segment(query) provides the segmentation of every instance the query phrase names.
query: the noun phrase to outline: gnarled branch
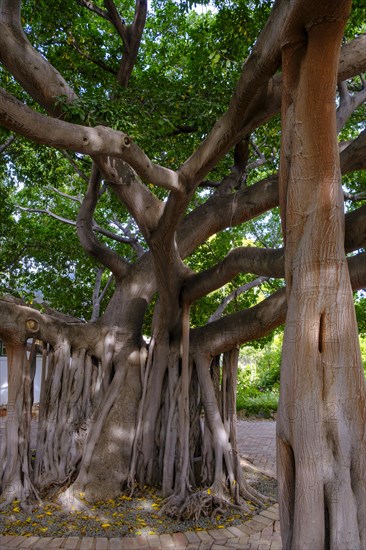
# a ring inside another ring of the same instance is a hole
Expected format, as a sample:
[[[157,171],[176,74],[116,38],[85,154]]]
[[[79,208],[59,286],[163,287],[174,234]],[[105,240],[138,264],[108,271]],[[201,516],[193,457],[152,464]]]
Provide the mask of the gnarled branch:
[[[121,277],[126,274],[129,267],[128,262],[124,260],[113,251],[100,242],[95,236],[93,230],[93,214],[97,203],[100,180],[100,173],[95,164],[93,166],[88,189],[80,208],[77,220],[77,231],[80,242],[83,247],[90,255],[98,260],[105,266],[109,268],[116,278]]]

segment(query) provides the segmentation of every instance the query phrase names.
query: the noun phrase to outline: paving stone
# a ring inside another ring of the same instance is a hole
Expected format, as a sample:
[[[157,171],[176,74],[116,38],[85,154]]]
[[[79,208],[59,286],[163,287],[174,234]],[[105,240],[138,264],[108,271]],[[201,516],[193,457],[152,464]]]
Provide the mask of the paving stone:
[[[208,531],[208,534],[216,541],[218,540],[226,542],[224,541],[226,541],[228,537],[223,533],[224,529],[212,529]]]
[[[220,531],[224,537],[225,536],[228,539],[232,538],[236,535],[234,535],[230,532],[228,528],[222,528],[224,529],[220,529]]]
[[[198,536],[195,532],[191,531],[188,531],[184,532],[185,536],[190,544],[195,544],[199,543],[201,539]]]
[[[149,548],[147,537],[143,535],[139,535],[133,538],[135,540],[137,544],[136,548],[144,547]]]
[[[53,538],[49,543],[49,544],[48,548],[53,549],[63,548],[62,547],[62,546],[65,540],[63,537],[55,537],[57,538]],[[93,547],[86,547],[80,546],[80,549],[83,550],[89,550]],[[81,545],[84,543],[82,542],[86,539],[82,539]]]
[[[274,521],[279,520],[279,515],[278,510],[269,509],[262,511],[260,515],[266,517],[273,520]]]
[[[243,534],[247,535],[251,535],[257,532],[258,530],[257,526],[255,527],[247,522],[246,523],[239,525],[238,524],[238,528]]]
[[[240,544],[244,544],[248,545],[249,543],[249,537],[248,535],[244,535],[243,537],[243,535],[239,538],[239,542]]]
[[[239,537],[234,537],[230,539],[226,542],[226,547],[231,548],[237,548],[237,546],[239,543]]]
[[[273,523],[273,520],[270,518],[266,517],[261,514],[257,515],[252,518],[252,521],[256,521],[263,525],[263,526],[267,526]]]
[[[145,548],[149,550],[151,550],[148,545],[146,541],[145,540],[145,544],[144,544],[140,542],[135,538],[124,538],[123,541],[123,547],[122,545],[123,550],[130,550],[141,549]]]
[[[159,548],[161,547],[160,543],[160,539],[159,535],[148,535],[147,538],[147,543],[148,541],[149,548],[157,547]]]
[[[0,535],[0,546],[1,544],[0,549],[1,548],[10,541],[10,540],[16,538],[12,535]]]
[[[165,549],[168,548],[174,548],[174,541],[171,535],[169,534],[162,534],[164,535],[160,535],[160,540],[161,548]]]
[[[237,537],[241,537],[243,533],[242,532],[237,526],[229,526],[231,527],[227,527],[227,529],[233,536]]]
[[[214,539],[210,536],[208,532],[204,531],[197,531],[197,535],[203,543],[204,542],[211,542],[211,545],[214,541]]]
[[[7,547],[10,548],[15,548],[19,547],[21,543],[27,541],[27,539],[30,537],[9,537],[9,539],[7,543],[2,541],[1,539],[0,544],[0,548],[4,547],[1,545],[5,544],[3,545],[7,544]]]
[[[123,549],[123,539],[119,538],[110,538],[109,541],[109,548],[112,550],[119,550]]]
[[[25,537],[26,540],[22,540],[20,548],[33,548],[36,543],[36,542],[40,540],[40,538],[35,536],[31,536],[33,537]],[[2,548],[1,544],[1,540],[0,543],[0,548]]]
[[[271,546],[271,550],[281,550],[283,549],[282,542],[278,541],[273,541],[272,539]]]
[[[78,537],[66,537],[65,540],[64,548],[70,550],[76,550],[78,547],[81,541],[82,540]]]
[[[248,550],[249,546],[249,545],[248,541],[242,542],[241,543],[239,539],[239,542],[234,546],[232,547],[236,550]]]
[[[211,542],[205,541],[200,543],[199,547],[196,547],[196,549],[199,548],[199,550],[211,550],[212,547],[214,543],[213,539],[211,539]]]
[[[176,533],[172,535],[174,541],[175,547],[175,548],[179,549],[182,548],[186,548],[188,544],[188,540],[185,535],[184,533]]]
[[[257,517],[253,517],[253,518],[246,522],[245,525],[248,527],[252,528],[254,533],[255,532],[262,531],[266,525],[262,522],[257,520]]]
[[[96,537],[95,540],[95,549],[98,550],[108,550],[108,538],[104,537]]]
[[[95,546],[94,545],[94,538],[92,537],[85,537],[80,539],[80,543],[78,549],[79,550],[94,550]]]
[[[271,538],[273,535],[273,523],[272,523],[266,527],[262,530],[262,536],[265,536],[267,538]]]
[[[256,532],[258,533],[255,533],[251,535],[249,540],[251,541],[249,542],[252,542],[260,540],[261,536],[261,532]]]
[[[47,549],[50,548],[50,545],[53,539],[52,537],[41,537],[32,547],[32,549],[39,550]]]

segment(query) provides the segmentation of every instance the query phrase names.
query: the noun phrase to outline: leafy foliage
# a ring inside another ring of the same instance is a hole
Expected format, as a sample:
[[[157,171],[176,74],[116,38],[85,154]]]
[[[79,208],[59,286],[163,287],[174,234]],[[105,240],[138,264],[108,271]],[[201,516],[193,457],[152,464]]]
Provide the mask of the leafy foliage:
[[[79,95],[71,104],[64,95],[57,98],[65,120],[93,126],[101,123],[128,133],[154,161],[175,169],[192,153],[227,107],[243,64],[273,5],[272,1],[217,0],[196,2],[179,0],[151,1],[137,62],[127,89],[121,88],[115,79],[123,51],[121,40],[111,23],[70,0],[53,2],[51,11],[46,0],[38,1],[24,0],[22,6],[22,24],[30,41],[59,71]],[[80,199],[84,195],[91,161],[84,155],[71,155],[71,161],[60,152],[33,144],[17,137],[0,158],[1,191],[0,206],[1,219],[0,240],[2,251],[0,262],[0,291],[11,291],[30,298],[40,294],[55,308],[88,319],[90,312],[96,265],[82,251],[77,239],[75,227],[58,222],[43,213],[24,211],[19,208],[47,210],[56,216],[75,222],[80,202],[68,200],[58,192]],[[195,270],[202,270],[216,262],[235,247],[249,244],[265,247],[280,247],[282,243],[278,209],[254,220],[215,235],[195,250],[185,263]],[[277,172],[280,143],[279,115],[250,135],[249,164],[258,163],[257,167],[246,174],[246,186]],[[205,324],[227,294],[253,279],[253,275],[239,275],[230,284],[193,304],[191,321],[193,326]],[[99,201],[95,219],[100,226],[123,236],[121,228],[131,222],[129,215],[109,191]],[[282,281],[272,280],[239,296],[228,305],[227,313],[250,307],[282,285]],[[5,69],[0,67],[0,82],[10,92],[33,108],[41,110]],[[341,140],[354,138],[365,123],[365,105],[355,112],[342,130]],[[363,2],[355,2],[347,30],[347,38],[365,31]],[[365,174],[356,172],[344,178],[345,187],[351,194],[365,191]],[[217,182],[227,175],[233,163],[232,155],[228,153],[207,178]],[[136,251],[129,246],[102,236],[103,241],[129,261],[136,261]],[[189,209],[194,209],[215,193],[215,188],[201,187],[193,198]],[[134,2],[118,0],[115,4],[127,23],[134,18]],[[350,84],[356,91],[363,84],[357,76]],[[9,138],[9,133],[1,129],[0,143]],[[142,247],[146,249],[144,239],[133,231]],[[348,202],[348,208],[360,207],[360,202]],[[164,191],[154,189],[160,198],[164,197]],[[101,1],[96,3],[101,9],[105,6]],[[357,306],[360,320],[362,308]]]

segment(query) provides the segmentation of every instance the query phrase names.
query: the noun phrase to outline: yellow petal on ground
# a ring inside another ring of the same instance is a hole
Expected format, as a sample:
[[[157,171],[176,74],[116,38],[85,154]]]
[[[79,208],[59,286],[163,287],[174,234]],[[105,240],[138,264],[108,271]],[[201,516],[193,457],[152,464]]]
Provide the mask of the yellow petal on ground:
[[[17,513],[20,512],[20,508],[18,507],[14,507],[13,510],[13,512]]]
[[[103,528],[107,528],[111,526],[111,524],[107,523],[105,523],[100,526]]]

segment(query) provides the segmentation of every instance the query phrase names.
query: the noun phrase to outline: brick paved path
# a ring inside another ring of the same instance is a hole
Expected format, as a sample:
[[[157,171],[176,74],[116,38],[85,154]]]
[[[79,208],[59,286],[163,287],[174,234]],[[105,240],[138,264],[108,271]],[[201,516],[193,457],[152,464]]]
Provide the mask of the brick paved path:
[[[151,550],[172,549],[213,550],[229,549],[236,550],[282,550],[278,514],[278,505],[275,504],[241,525],[205,531],[187,531],[183,533],[141,536],[128,538],[97,538],[87,537],[83,538],[75,537],[54,538],[46,537],[26,537],[0,536],[0,549],[21,548],[30,548],[34,550],[48,549],[56,550],[60,549],[77,550]],[[255,468],[269,475],[275,476],[275,422],[269,421],[247,421],[239,420],[238,425],[238,441],[239,451],[245,465]],[[0,423],[0,439],[3,432],[4,422],[1,418]],[[35,440],[35,425],[32,431],[32,444]]]
[[[272,477],[276,477],[276,443],[275,439],[276,423],[272,421],[249,421],[239,420],[237,426],[237,431],[238,449],[240,454],[248,463],[253,465],[263,472]]]

